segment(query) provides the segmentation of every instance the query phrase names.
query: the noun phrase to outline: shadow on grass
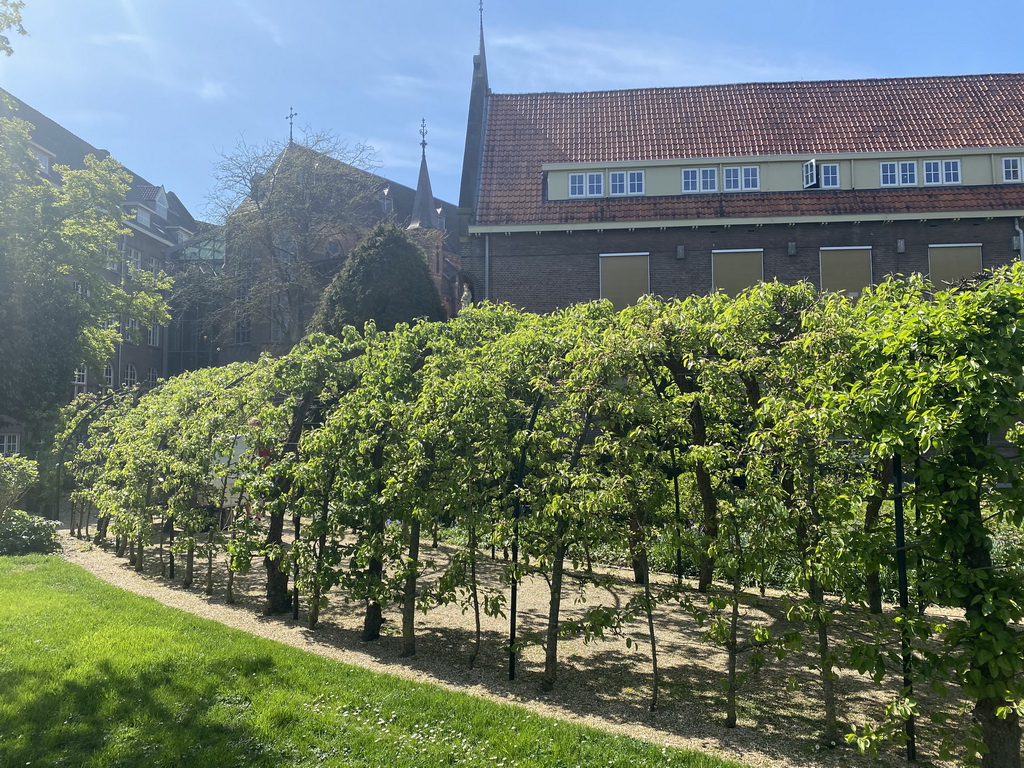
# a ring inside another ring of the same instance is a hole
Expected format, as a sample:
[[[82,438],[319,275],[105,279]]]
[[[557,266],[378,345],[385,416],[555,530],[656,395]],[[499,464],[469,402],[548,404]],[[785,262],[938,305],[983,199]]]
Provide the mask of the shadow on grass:
[[[0,766],[48,765],[122,767],[163,766],[273,766],[279,764],[280,749],[269,743],[247,719],[248,699],[239,693],[235,680],[272,675],[273,663],[269,658],[238,655],[223,658],[223,673],[204,674],[200,681],[182,671],[180,663],[168,660],[133,671],[129,659],[121,670],[106,661],[86,670],[78,666],[70,676],[56,680],[50,675],[11,670],[0,677],[0,687],[10,695],[17,690],[19,704],[0,725]]]

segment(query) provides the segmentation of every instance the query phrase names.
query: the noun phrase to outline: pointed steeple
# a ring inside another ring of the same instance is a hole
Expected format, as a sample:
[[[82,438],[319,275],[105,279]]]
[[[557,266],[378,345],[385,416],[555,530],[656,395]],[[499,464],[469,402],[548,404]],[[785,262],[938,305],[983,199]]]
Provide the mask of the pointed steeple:
[[[483,142],[486,126],[488,97],[490,93],[486,63],[483,26],[483,4],[481,0],[480,7],[480,29],[479,52],[473,59],[473,75],[471,89],[463,167],[459,201],[460,213],[460,235],[463,227],[469,224],[476,211],[479,182],[482,164]]]
[[[420,133],[421,137],[421,163],[411,219],[408,229],[421,228],[440,229],[436,205],[432,193],[425,152],[427,144],[426,139],[427,131],[424,118],[421,123]]]

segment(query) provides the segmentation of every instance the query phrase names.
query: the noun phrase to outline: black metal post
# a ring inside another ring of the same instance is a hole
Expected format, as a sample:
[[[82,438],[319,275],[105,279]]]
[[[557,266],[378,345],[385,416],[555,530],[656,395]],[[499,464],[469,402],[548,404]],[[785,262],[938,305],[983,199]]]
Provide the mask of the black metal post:
[[[896,562],[898,574],[899,606],[903,621],[900,628],[902,657],[903,685],[908,694],[913,693],[912,670],[912,651],[906,621],[910,616],[904,517],[902,464],[900,454],[894,454],[892,462],[896,548]],[[916,762],[916,741],[915,718],[911,713],[905,723],[906,745],[906,758],[908,762]]]
[[[510,600],[509,647],[508,672],[509,680],[515,680],[517,651],[516,646],[517,620],[518,576],[517,570],[518,558],[518,546],[519,518],[521,514],[521,501],[517,500],[514,507],[513,518],[513,535],[511,545],[511,554],[513,574],[511,581]]]

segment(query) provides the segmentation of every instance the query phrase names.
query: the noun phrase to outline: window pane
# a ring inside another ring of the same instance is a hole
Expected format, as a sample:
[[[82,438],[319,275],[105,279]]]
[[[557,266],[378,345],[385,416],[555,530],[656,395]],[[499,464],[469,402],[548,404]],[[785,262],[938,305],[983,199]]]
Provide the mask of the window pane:
[[[927,161],[924,163],[925,183],[928,184],[941,184],[940,165],[939,161]]]
[[[929,247],[929,277],[936,290],[945,289],[961,280],[978,274],[982,268],[981,246],[969,245],[959,246]]]
[[[759,166],[743,167],[743,189],[754,190],[759,189]]]
[[[588,174],[588,185],[587,194],[593,196],[598,196],[603,195],[603,174],[593,174]]]
[[[629,194],[644,194],[644,171],[631,171],[629,174]]]
[[[649,258],[647,254],[638,255],[613,255],[600,257],[600,298],[610,299],[617,311],[635,303],[642,296],[649,293]]]
[[[621,195],[626,193],[626,174],[623,172],[614,172],[610,174],[610,193],[614,195]]]
[[[838,164],[824,164],[820,166],[821,180],[822,187],[827,188],[836,188],[840,186],[839,181],[839,168]]]
[[[881,185],[897,185],[896,163],[881,163],[880,167],[881,175]]]
[[[684,192],[694,192],[698,191],[698,169],[684,169],[682,172],[682,188]]]
[[[724,169],[724,178],[723,182],[725,190],[740,190],[740,169],[737,167],[728,167]]]
[[[820,249],[820,290],[841,293],[851,298],[856,298],[872,283],[871,249]]]
[[[916,176],[916,162],[900,162],[900,185],[916,185],[917,181]]]
[[[943,168],[944,166],[944,183],[949,184],[960,183],[960,164],[959,160],[952,160],[950,161],[944,161]]]
[[[707,168],[700,171],[701,177],[701,190],[704,191],[712,192],[717,190],[717,168]]]
[[[743,290],[763,280],[762,257],[763,253],[760,249],[756,251],[712,251],[712,272],[713,290],[723,292],[731,296],[735,296]]]
[[[583,174],[570,174],[569,179],[569,192],[570,196],[582,196],[584,193],[584,178]]]

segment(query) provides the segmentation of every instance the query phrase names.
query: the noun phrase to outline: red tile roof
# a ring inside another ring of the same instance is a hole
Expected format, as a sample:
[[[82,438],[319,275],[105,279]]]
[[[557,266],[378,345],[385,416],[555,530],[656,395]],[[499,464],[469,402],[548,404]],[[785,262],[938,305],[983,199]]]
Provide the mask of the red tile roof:
[[[704,218],[718,208],[727,216],[808,215],[849,212],[852,206],[875,204],[894,210],[902,204],[910,212],[937,210],[986,210],[999,197],[1021,208],[1020,188],[941,188],[832,192],[771,193],[560,201],[545,202],[541,167],[543,163],[636,161],[760,155],[821,155],[998,147],[1024,147],[1024,73],[940,77],[746,84],[574,93],[493,94],[490,98],[476,224],[482,225],[563,223],[629,219]]]

